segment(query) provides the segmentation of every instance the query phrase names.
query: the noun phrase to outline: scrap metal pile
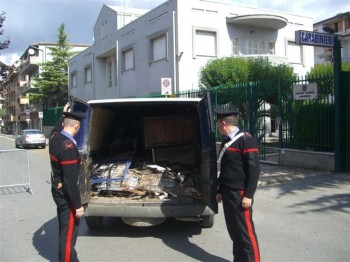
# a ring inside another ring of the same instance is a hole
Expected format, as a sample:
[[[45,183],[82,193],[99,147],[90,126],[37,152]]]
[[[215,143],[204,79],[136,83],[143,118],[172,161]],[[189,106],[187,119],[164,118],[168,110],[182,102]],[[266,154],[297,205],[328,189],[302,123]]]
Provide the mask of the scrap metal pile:
[[[165,168],[157,165],[143,165],[140,167],[130,168],[132,162],[128,161],[129,162],[122,162],[103,164],[94,164],[91,179],[91,190],[93,195],[107,197],[126,197],[134,199],[147,198],[157,198],[159,199],[170,198],[192,197],[190,198],[202,199],[198,189],[198,183],[196,180],[197,174],[193,171],[174,171],[169,168]]]

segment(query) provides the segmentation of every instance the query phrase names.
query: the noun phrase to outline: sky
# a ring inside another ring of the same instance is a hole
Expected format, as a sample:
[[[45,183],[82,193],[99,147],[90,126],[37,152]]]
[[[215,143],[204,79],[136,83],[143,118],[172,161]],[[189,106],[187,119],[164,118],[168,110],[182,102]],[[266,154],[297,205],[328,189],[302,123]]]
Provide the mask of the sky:
[[[41,42],[57,42],[58,27],[63,23],[65,24],[65,31],[68,37],[68,42],[76,44],[93,44],[93,28],[97,19],[103,4],[115,6],[146,9],[152,9],[167,0],[0,0],[0,12],[6,12],[6,18],[2,26],[3,33],[0,37],[0,43],[9,38],[11,42],[8,49],[0,50],[0,61],[10,66],[22,55],[29,45]],[[214,0],[217,2],[223,2],[247,6],[264,8],[297,14],[312,17],[315,23],[333,16],[339,13],[350,11],[350,0],[259,0]]]

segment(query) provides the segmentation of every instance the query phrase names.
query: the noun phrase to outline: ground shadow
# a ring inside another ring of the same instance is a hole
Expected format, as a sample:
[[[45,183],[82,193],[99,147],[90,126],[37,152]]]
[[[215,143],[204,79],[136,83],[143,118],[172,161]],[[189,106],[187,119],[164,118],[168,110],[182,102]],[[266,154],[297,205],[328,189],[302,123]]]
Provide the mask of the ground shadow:
[[[105,218],[103,227],[99,230],[89,230],[85,223],[84,219],[81,220],[79,231],[79,236],[102,237],[117,237],[142,238],[152,236],[152,237],[161,239],[165,245],[172,249],[182,253],[198,261],[223,262],[227,262],[228,260],[211,254],[206,251],[197,245],[190,242],[189,240],[192,236],[200,234],[202,229],[197,223],[189,222],[183,222],[172,219],[168,219],[163,223],[159,225],[151,227],[135,227],[127,225],[117,218]],[[56,217],[43,224],[34,234],[33,237],[33,245],[41,256],[49,261],[57,261],[58,245],[58,223]]]
[[[58,261],[58,221],[56,217],[53,218],[45,223],[37,230],[34,233],[32,241],[34,246],[38,252],[38,254],[49,261]]]
[[[276,185],[280,190],[279,197],[289,194],[296,194],[301,191],[306,191],[310,190],[324,188],[333,189],[340,188],[339,193],[335,194],[331,194],[320,196],[314,199],[310,200],[306,200],[299,203],[294,204],[293,207],[302,206],[307,206],[311,207],[311,210],[299,212],[317,212],[336,211],[348,213],[350,212],[350,193],[344,193],[344,186],[350,186],[350,173],[326,173],[310,176],[306,176],[305,178],[287,183]]]
[[[127,225],[117,218],[105,218],[103,229],[93,231],[88,229],[83,220],[81,234],[87,236],[95,236],[93,237],[103,236],[137,238],[142,238],[152,236],[152,237],[161,239],[165,245],[172,249],[182,253],[198,261],[227,262],[228,260],[211,254],[206,251],[197,245],[190,242],[189,240],[192,236],[200,234],[202,230],[201,226],[195,222],[190,222],[178,221],[169,217],[166,221],[159,225],[150,227],[136,227]],[[206,231],[211,229],[202,229]]]

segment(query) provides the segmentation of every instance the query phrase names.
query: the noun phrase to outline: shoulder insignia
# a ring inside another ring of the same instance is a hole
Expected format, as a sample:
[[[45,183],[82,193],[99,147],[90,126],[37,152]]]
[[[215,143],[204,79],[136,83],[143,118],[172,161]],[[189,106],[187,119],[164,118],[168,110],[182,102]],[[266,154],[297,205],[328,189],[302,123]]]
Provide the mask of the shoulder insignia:
[[[72,150],[74,148],[74,144],[71,140],[67,139],[63,141],[63,148],[66,150]]]

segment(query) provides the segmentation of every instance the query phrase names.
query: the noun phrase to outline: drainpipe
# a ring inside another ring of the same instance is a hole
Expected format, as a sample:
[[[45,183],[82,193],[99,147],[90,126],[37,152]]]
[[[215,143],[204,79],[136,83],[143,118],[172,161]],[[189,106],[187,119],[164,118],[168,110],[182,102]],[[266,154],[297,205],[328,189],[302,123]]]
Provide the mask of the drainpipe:
[[[174,10],[172,13],[172,19],[173,27],[172,25],[173,31],[173,70],[174,74],[173,79],[174,77],[173,83],[174,81],[173,94],[175,94],[176,93],[178,89],[177,84],[177,65],[178,61],[177,60],[176,43],[176,13]]]
[[[120,78],[121,74],[119,74],[119,46],[118,33],[117,31],[116,38],[116,59],[115,63],[116,69],[115,69],[117,80],[116,78],[117,91],[117,95],[119,99],[120,97]]]

